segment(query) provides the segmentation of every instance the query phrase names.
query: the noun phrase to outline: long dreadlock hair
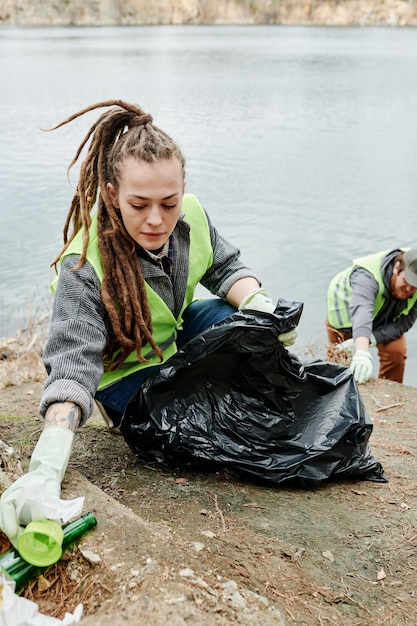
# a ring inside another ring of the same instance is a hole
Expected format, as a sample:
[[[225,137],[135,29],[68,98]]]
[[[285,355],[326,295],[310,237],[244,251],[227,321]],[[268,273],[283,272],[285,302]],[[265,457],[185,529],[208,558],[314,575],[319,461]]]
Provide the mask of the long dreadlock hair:
[[[107,183],[111,183],[117,190],[124,161],[129,158],[150,163],[175,157],[180,161],[184,175],[185,159],[180,149],[170,136],[153,124],[153,118],[139,107],[120,100],[108,100],[91,105],[77,112],[49,130],[54,130],[97,108],[112,107],[100,116],[86,134],[68,168],[68,172],[77,162],[84,148],[90,139],[86,157],[81,164],[79,178],[63,230],[64,247],[50,266],[56,269],[60,258],[82,227],[82,252],[75,271],[83,266],[86,260],[92,209],[97,204],[98,243],[104,271],[101,287],[101,297],[109,318],[112,330],[104,355],[105,367],[110,370],[117,368],[131,352],[136,351],[139,362],[147,362],[140,352],[147,342],[161,359],[163,354],[152,338],[152,320],[145,288],[145,283],[135,251],[135,242],[125,229],[120,213],[113,205],[107,189]],[[72,234],[68,234],[72,222]]]

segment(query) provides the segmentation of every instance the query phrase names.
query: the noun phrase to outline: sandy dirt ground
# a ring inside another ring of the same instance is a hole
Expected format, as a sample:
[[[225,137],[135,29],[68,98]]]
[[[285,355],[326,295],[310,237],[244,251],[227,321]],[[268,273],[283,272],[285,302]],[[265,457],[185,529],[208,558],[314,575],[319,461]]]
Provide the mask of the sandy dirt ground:
[[[417,389],[388,381],[371,380],[360,392],[375,429],[370,440],[372,454],[383,464],[387,484],[360,480],[324,484],[317,488],[272,487],[243,480],[228,471],[203,474],[145,465],[135,458],[121,436],[110,432],[97,412],[76,434],[74,450],[63,486],[63,498],[85,495],[85,511],[94,511],[98,527],[26,588],[23,595],[37,602],[42,613],[61,618],[82,602],[84,609],[82,624],[98,626],[126,624],[154,626],[159,625],[331,625],[344,626],[390,624],[397,626],[416,623],[417,587],[417,440],[416,435]],[[15,449],[13,456],[1,455],[3,471],[10,479],[25,470],[43,424],[37,412],[44,377],[36,352],[15,360],[8,357],[0,364],[0,438]]]

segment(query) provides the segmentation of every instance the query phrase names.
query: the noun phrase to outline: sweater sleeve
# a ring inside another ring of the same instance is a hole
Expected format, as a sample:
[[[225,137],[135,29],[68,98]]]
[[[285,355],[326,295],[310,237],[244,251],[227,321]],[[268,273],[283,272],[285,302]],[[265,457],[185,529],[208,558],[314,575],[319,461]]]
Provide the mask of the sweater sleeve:
[[[207,216],[210,232],[211,241],[213,252],[213,263],[201,280],[202,285],[208,289],[211,293],[216,294],[219,298],[224,298],[234,283],[240,279],[250,276],[255,278],[261,284],[259,279],[254,271],[245,265],[240,259],[240,250],[230,243],[220,235]]]
[[[373,331],[373,322],[375,302],[378,291],[378,285],[371,273],[362,268],[356,268],[351,275],[351,281],[352,295],[349,307],[349,314],[352,325],[352,335],[355,340],[358,337],[367,337],[369,340]]]
[[[108,337],[105,310],[101,300],[99,280],[88,261],[80,270],[72,271],[79,258],[76,254],[65,258],[61,268],[53,307],[51,325],[43,357],[46,370],[48,375],[39,407],[40,414],[44,416],[49,405],[55,402],[71,401],[80,406],[82,414],[81,424],[85,423],[92,413],[94,397],[103,371],[103,356]]]

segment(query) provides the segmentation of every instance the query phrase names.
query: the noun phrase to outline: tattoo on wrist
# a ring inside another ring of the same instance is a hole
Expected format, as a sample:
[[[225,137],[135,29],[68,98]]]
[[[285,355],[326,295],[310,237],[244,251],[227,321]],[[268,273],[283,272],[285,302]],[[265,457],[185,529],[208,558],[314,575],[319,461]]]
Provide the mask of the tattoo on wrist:
[[[50,426],[60,426],[75,432],[81,421],[81,411],[79,406],[71,402],[66,401],[64,402],[56,402],[49,407],[46,412],[44,427],[46,428]]]

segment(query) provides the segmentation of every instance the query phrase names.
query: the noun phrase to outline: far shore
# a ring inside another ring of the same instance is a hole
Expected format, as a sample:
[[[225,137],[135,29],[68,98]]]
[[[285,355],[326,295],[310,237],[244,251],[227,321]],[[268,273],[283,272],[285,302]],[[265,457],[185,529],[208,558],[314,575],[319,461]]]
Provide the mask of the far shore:
[[[179,3],[157,1],[150,3],[145,0],[139,0],[133,4],[128,0],[119,0],[119,2],[98,2],[91,0],[69,2],[65,0],[50,2],[43,0],[21,0],[18,4],[13,0],[3,0],[0,9],[0,26],[88,26],[167,26],[194,25],[233,26],[263,25],[312,26],[366,26],[413,27],[417,26],[417,3],[413,0],[230,0],[220,3],[216,0],[183,0]]]

